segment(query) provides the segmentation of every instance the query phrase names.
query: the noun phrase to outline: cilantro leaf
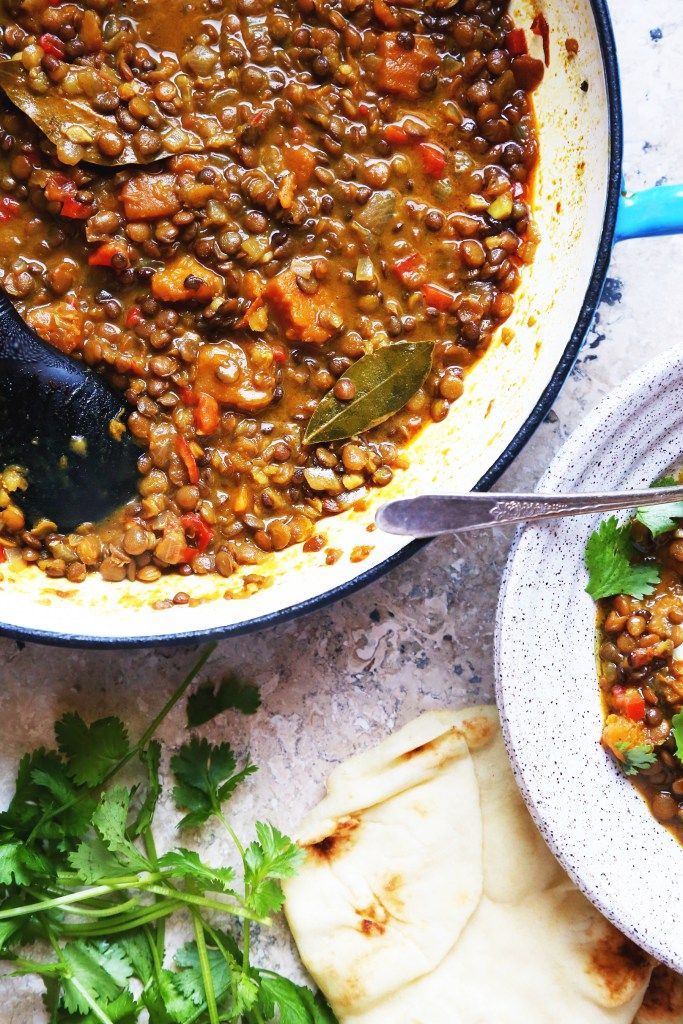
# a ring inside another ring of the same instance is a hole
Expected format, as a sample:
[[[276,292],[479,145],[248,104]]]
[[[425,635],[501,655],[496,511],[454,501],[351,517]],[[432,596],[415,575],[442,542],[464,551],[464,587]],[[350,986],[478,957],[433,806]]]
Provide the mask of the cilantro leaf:
[[[236,675],[230,674],[223,679],[217,689],[210,683],[202,685],[187,699],[187,720],[189,728],[204,724],[230,708],[239,711],[246,715],[254,715],[261,704],[259,690],[255,685],[243,681]]]
[[[126,990],[115,1000],[111,1003],[105,1004],[102,1008],[112,1024],[135,1024],[139,1019],[139,1007],[136,1001],[130,992]],[[79,1024],[101,1024],[100,1018],[91,1013],[86,1018],[79,1022]]]
[[[675,528],[678,524],[674,520],[683,518],[683,499],[656,506],[638,508],[634,517],[647,528],[654,538]],[[679,485],[679,481],[675,477],[668,476],[661,479],[652,484],[653,488],[671,487]]]
[[[676,742],[677,748],[675,753],[679,761],[683,762],[683,712],[678,712],[677,714],[673,715],[671,721],[673,734]]]
[[[100,719],[88,726],[77,713],[70,713],[65,715],[57,722],[55,730],[60,750],[67,760],[69,774],[76,783],[93,787],[100,785],[110,772],[129,751],[128,733],[120,719],[112,717]]]
[[[174,959],[180,969],[174,976],[176,986],[180,992],[197,1006],[206,1006],[206,1000],[198,952],[195,942],[184,944],[176,953]],[[231,978],[230,971],[225,959],[217,949],[208,948],[207,954],[213,982],[214,992],[217,1000],[222,999],[230,989]]]
[[[39,748],[21,759],[17,774],[14,795],[6,811],[0,813],[0,836],[4,831],[12,833],[14,837],[26,840],[31,836],[37,841],[46,841],[54,846],[55,852],[62,852],[67,849],[72,839],[82,837],[89,827],[96,800],[74,785],[70,779],[64,763],[57,753]],[[77,798],[79,802],[69,806],[64,806]]]
[[[304,854],[294,842],[268,823],[257,822],[255,826],[257,838],[247,849],[244,856],[245,872],[245,888],[250,904],[259,915],[263,917],[280,910],[284,902],[284,898],[279,881],[293,876],[302,862]]]
[[[627,742],[623,741],[615,744],[617,750],[623,755],[622,768],[625,774],[629,776],[634,776],[638,774],[655,763],[657,759],[652,746],[648,744],[640,744],[630,748]]]
[[[132,974],[145,986],[154,976],[154,964],[150,951],[149,944],[142,933],[131,933],[122,937],[117,944],[119,949],[130,965]]]
[[[315,996],[311,990],[304,986],[297,985],[288,979],[270,971],[261,971],[259,975],[259,1007],[268,1022],[275,1018],[275,1009],[279,1011],[279,1024],[336,1024],[336,1020],[322,998]]]
[[[181,848],[168,852],[159,858],[158,865],[161,870],[171,869],[169,873],[175,877],[180,877],[192,883],[201,891],[207,890],[224,892],[232,895],[236,895],[231,886],[235,879],[235,873],[231,867],[215,868],[204,863],[196,852]]]
[[[178,781],[173,792],[176,806],[189,811],[179,823],[178,828],[196,827],[204,823],[211,815],[219,812],[221,804],[231,796],[242,781],[258,769],[249,762],[241,770],[236,771],[236,759],[231,747],[226,743],[216,746],[209,744],[207,740],[194,737],[189,743],[182,746],[179,751],[171,760],[171,766]]]
[[[89,1014],[93,1003],[113,1003],[121,994],[131,973],[123,965],[122,961],[109,954],[108,947],[99,947],[91,943],[81,942],[69,942],[62,947],[61,955],[65,965],[65,973],[63,977],[62,1000],[64,1007],[71,1013]]]
[[[653,592],[660,578],[660,571],[655,565],[639,564],[632,565],[630,560],[634,554],[629,524],[620,526],[616,517],[612,516],[600,523],[597,530],[592,533],[587,543],[585,555],[585,562],[589,575],[589,582],[585,589],[594,600],[623,593],[640,599]]]
[[[149,862],[127,836],[127,828],[130,794],[123,786],[115,786],[103,793],[92,818],[92,822],[106,848],[126,867],[136,871],[150,870],[151,866]]]
[[[200,1015],[193,1003],[179,992],[175,985],[175,975],[171,970],[163,969],[155,975],[154,984],[144,990],[142,994],[142,1000],[149,1013],[149,1020],[157,1024],[188,1024]]]
[[[69,855],[68,860],[70,866],[84,884],[92,885],[105,878],[111,878],[127,870],[99,837],[95,836],[81,843],[76,850]]]
[[[19,939],[18,934],[21,929],[21,922],[14,920],[0,921],[0,957],[3,950],[9,950],[11,946]]]
[[[0,847],[0,885],[12,885],[25,886],[30,885],[36,876],[49,874],[49,864],[46,859],[21,841],[3,843]]]

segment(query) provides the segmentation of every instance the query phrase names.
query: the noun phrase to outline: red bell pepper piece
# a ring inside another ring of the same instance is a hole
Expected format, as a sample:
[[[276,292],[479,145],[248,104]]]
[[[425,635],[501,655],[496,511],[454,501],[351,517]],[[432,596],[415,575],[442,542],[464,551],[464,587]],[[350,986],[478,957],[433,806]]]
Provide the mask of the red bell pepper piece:
[[[63,41],[58,37],[50,33],[45,33],[39,37],[38,41],[41,48],[45,53],[59,59],[63,58],[65,54],[65,49]]]
[[[410,141],[410,136],[406,130],[399,124],[389,124],[384,129],[384,135],[387,141],[394,145],[407,145]]]
[[[75,183],[64,174],[60,172],[54,172],[49,177],[46,182],[44,191],[45,197],[48,201],[62,201],[77,190]]]
[[[0,201],[0,223],[8,221],[18,214],[21,207],[19,202],[8,197],[3,197]]]
[[[643,721],[645,717],[646,705],[643,697],[639,690],[633,687],[626,688],[621,686],[614,686],[612,689],[612,700],[617,709],[632,721]]]
[[[421,253],[415,252],[397,260],[393,265],[392,270],[405,285],[407,276],[420,268],[423,264]]]
[[[624,710],[627,717],[633,721],[643,721],[645,717],[645,712],[646,708],[644,699],[638,691],[627,691],[624,701]]]
[[[73,219],[86,219],[91,216],[92,208],[91,204],[84,204],[72,196],[67,196],[62,203],[61,212],[62,216]]]
[[[196,398],[191,387],[187,386],[180,386],[179,391],[180,397],[183,404],[188,407],[194,406],[196,403]]]
[[[509,52],[513,56],[519,56],[528,53],[528,46],[525,31],[520,28],[515,28],[506,34],[506,46]]]
[[[442,311],[446,311],[451,308],[455,297],[454,293],[440,286],[431,283],[423,285],[422,292],[427,306]]]
[[[214,532],[202,519],[198,513],[190,513],[181,517],[181,523],[184,529],[193,534],[196,542],[196,546],[190,546],[186,547],[183,557],[184,562],[191,562],[194,556],[206,550],[210,543]]]
[[[175,443],[176,452],[184,463],[190,483],[197,484],[199,480],[199,472],[196,460],[188,443],[183,436],[177,433]]]
[[[196,404],[194,414],[194,419],[198,432],[204,435],[214,434],[218,427],[220,420],[220,413],[218,403],[213,396],[200,390],[196,395]]]
[[[0,545],[0,563],[8,561],[7,560],[7,553],[5,548],[4,545]]]
[[[135,305],[129,309],[125,319],[125,326],[130,327],[136,326],[142,320],[142,313],[140,307]]]
[[[550,63],[550,31],[548,23],[544,15],[539,12],[534,18],[531,27],[532,32],[541,38],[543,43],[544,61],[547,68]]]
[[[435,144],[426,142],[421,142],[417,148],[420,155],[425,173],[437,179],[443,178],[446,166],[446,155],[443,149]]]
[[[279,363],[284,363],[287,358],[287,351],[284,345],[278,342],[271,342],[271,349],[274,362]]]

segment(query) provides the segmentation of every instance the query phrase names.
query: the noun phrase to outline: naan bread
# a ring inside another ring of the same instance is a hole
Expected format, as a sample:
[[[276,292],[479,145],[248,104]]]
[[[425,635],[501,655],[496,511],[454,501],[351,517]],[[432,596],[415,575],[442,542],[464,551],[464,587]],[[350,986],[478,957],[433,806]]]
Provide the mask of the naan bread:
[[[539,835],[518,793],[506,756],[494,708],[480,707],[464,711],[428,713],[368,753],[352,759],[329,776],[327,798],[306,818],[299,837],[308,854],[300,875],[286,884],[286,913],[303,961],[344,1024],[632,1024],[653,968],[650,959],[601,917],[568,880]]]
[[[635,1019],[634,1024],[683,1024],[683,978],[679,975],[664,965],[659,965],[654,968],[649,986],[642,1005]]]
[[[482,892],[481,823],[477,782],[467,740],[452,712],[439,712],[419,719],[375,749],[353,758],[333,772],[328,780],[327,797],[301,825],[299,840],[308,852],[305,868],[287,887],[288,911],[298,948],[315,975],[325,979],[324,991],[341,1014],[364,1010],[437,967],[450,950],[478,904]],[[461,866],[457,872],[450,870],[455,861]]]

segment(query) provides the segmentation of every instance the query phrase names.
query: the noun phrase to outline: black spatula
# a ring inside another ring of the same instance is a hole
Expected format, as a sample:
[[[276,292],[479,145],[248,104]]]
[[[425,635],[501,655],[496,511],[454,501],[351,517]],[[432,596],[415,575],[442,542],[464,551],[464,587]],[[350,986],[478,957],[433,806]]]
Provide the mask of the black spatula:
[[[24,510],[29,525],[42,516],[52,520],[63,530],[69,530],[83,522],[100,520],[121,505],[135,492],[137,448],[127,432],[117,442],[110,431],[110,423],[125,407],[125,401],[98,374],[45,343],[23,321],[8,298],[0,293],[0,470],[9,464],[17,464],[28,470],[28,491],[14,495]]]

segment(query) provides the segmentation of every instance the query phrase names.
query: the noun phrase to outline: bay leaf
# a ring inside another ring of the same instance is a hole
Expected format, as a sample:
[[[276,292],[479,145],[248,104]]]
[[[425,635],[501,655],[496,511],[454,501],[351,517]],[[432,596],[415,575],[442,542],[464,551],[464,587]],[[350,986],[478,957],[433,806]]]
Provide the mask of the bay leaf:
[[[140,156],[133,147],[129,138],[124,132],[120,133],[125,140],[124,149],[118,157],[110,158],[101,153],[94,141],[96,135],[103,131],[113,130],[120,131],[113,116],[101,114],[94,110],[86,99],[66,97],[53,86],[44,94],[34,93],[29,86],[28,73],[21,62],[14,60],[0,61],[0,88],[17,107],[57,146],[73,140],[69,138],[68,130],[75,128],[83,130],[91,136],[92,141],[78,143],[83,153],[82,159],[90,163],[107,166],[138,165],[152,163],[175,153],[200,151],[205,147],[198,135],[181,130],[187,138],[186,144],[169,149],[164,145],[164,137],[179,131],[174,122],[170,121],[168,129],[161,132],[162,147],[152,155]]]
[[[350,401],[339,401],[331,390],[321,399],[306,428],[304,443],[315,444],[341,440],[361,433],[379,424],[401,409],[424,383],[432,364],[434,343],[399,342],[388,345],[362,357],[350,367],[340,380],[350,380],[355,386],[355,395]]]

